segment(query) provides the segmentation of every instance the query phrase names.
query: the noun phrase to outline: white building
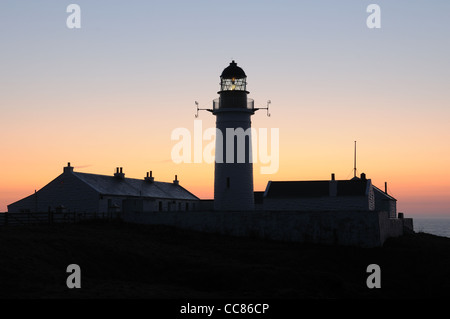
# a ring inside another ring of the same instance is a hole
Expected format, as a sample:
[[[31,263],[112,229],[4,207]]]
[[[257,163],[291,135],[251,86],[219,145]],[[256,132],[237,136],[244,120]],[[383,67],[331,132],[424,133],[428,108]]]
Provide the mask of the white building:
[[[117,168],[115,173],[111,176],[74,172],[74,168],[68,162],[68,166],[64,168],[63,173],[41,189],[33,194],[14,203],[8,205],[8,212],[56,212],[60,211],[73,212],[119,212],[132,211],[136,212],[151,211],[186,211],[198,209],[199,198],[180,186],[176,176],[172,183],[154,181],[153,177],[148,172],[146,177],[142,179],[125,178],[122,168]]]
[[[215,158],[214,203],[214,209],[221,211],[230,211],[235,210],[250,211],[254,210],[253,167],[251,156],[251,117],[256,110],[252,99],[247,98],[248,92],[246,89],[246,75],[242,68],[238,67],[234,60],[224,69],[220,77],[221,81],[221,85],[219,93],[220,97],[213,102],[213,108],[211,111],[216,117],[216,127],[222,134],[222,139],[216,139]],[[230,130],[234,131],[239,130],[250,133],[248,136],[227,136]],[[239,143],[243,144],[242,148],[238,147]]]

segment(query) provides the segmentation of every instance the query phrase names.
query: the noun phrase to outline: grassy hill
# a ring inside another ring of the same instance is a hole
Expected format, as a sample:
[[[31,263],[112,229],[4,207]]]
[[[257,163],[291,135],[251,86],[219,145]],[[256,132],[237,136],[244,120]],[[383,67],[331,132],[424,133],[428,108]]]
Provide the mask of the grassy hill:
[[[383,247],[369,249],[280,242],[249,238],[240,238],[182,230],[164,226],[136,225],[119,222],[90,221],[77,224],[42,225],[19,227],[0,228],[0,298],[197,298],[370,298],[450,298],[450,239],[421,233],[388,240]],[[381,289],[370,289],[365,285],[368,274],[365,270],[369,264],[378,264],[381,268]],[[68,289],[66,285],[68,264],[78,264],[81,268],[81,289]]]

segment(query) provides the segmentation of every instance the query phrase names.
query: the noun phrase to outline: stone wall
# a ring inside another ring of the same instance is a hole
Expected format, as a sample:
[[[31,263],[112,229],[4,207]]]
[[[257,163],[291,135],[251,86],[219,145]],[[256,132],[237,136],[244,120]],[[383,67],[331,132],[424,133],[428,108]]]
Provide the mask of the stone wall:
[[[123,215],[123,219],[128,222],[148,224],[168,225],[186,229],[237,236],[245,236],[284,241],[303,242],[365,247],[380,247],[387,238],[403,235],[403,221],[399,219],[389,219],[387,212],[362,211],[356,212],[335,212],[331,211],[321,212],[269,211],[239,212],[227,212],[209,211],[207,212],[165,212],[143,213],[128,213]]]

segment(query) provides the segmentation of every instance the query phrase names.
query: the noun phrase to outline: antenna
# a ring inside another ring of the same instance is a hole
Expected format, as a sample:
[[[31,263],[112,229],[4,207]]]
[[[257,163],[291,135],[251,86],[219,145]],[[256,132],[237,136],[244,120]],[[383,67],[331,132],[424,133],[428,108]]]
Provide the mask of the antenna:
[[[354,177],[356,177],[356,170],[357,172],[356,163],[356,143],[358,142],[354,141],[354,146],[355,144],[354,149]]]

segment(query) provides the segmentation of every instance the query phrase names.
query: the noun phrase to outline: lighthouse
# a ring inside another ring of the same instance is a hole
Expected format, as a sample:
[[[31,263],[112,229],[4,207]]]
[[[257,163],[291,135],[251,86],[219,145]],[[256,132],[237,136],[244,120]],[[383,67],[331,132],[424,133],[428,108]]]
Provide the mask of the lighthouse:
[[[212,112],[216,117],[216,137],[215,160],[214,189],[214,209],[221,211],[243,211],[254,210],[253,172],[252,155],[251,118],[255,111],[253,100],[246,97],[249,93],[246,89],[246,73],[233,61],[223,71],[220,77],[220,85],[219,98],[214,100]]]

